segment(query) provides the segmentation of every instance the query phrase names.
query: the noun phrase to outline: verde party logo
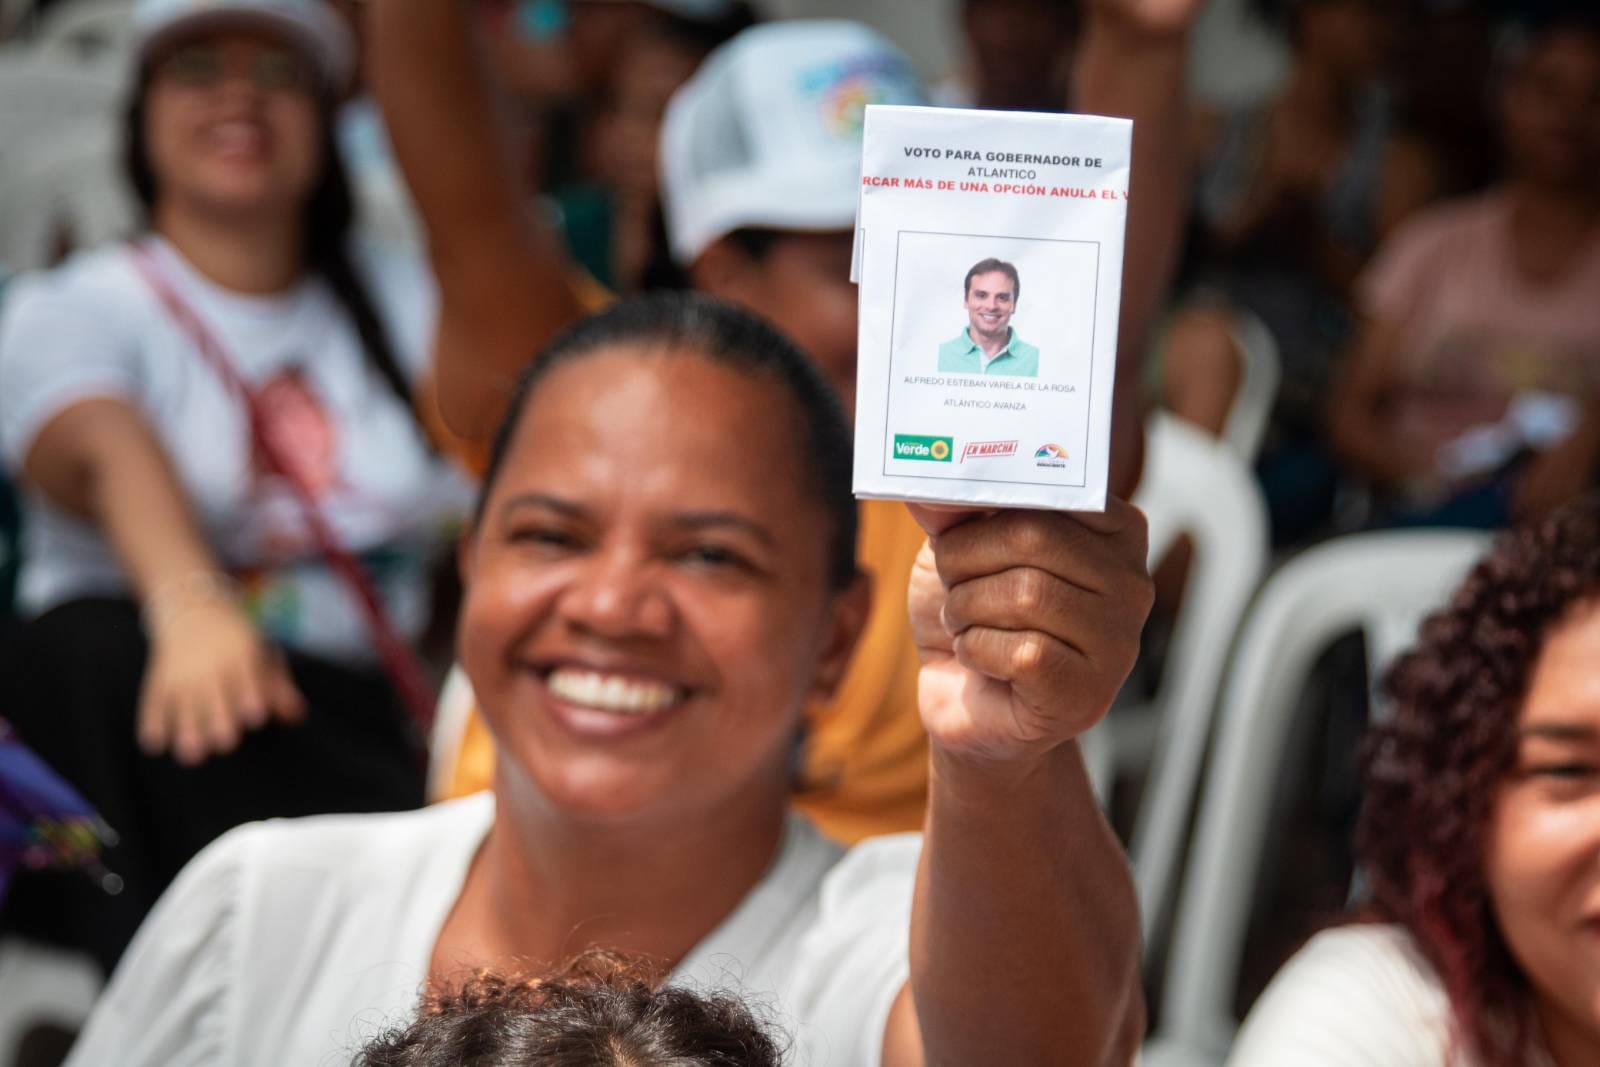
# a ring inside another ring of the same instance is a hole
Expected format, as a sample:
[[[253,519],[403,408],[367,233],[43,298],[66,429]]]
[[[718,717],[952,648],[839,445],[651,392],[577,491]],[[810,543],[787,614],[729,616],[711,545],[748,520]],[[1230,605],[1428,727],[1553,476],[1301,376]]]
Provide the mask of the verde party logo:
[[[953,451],[953,438],[948,437],[896,434],[893,443],[893,459],[900,460],[923,461],[946,463],[951,462]]]

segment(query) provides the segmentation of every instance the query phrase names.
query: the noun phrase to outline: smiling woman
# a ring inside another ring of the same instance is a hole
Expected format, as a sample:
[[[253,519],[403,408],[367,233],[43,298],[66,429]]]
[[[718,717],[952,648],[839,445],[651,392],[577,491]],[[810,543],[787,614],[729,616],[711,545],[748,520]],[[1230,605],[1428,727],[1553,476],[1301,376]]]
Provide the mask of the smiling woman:
[[[330,818],[244,827],[196,858],[143,930],[74,1053],[74,1064],[327,1063],[359,1020],[378,1026],[410,1017],[422,988],[513,963],[543,971],[591,944],[663,963],[677,980],[757,998],[794,1032],[798,1063],[914,1067],[927,1063],[1046,1062],[1127,1063],[1143,1022],[1136,978],[1137,918],[1124,857],[1094,804],[1075,738],[1103,715],[1132,664],[1150,595],[1142,518],[1118,500],[1103,514],[917,512],[930,534],[906,606],[922,660],[920,709],[933,756],[927,833],[875,838],[846,853],[788,808],[795,741],[806,707],[838,684],[868,612],[869,589],[855,567],[849,448],[840,407],[818,371],[785,339],[749,314],[698,296],[674,295],[621,305],[575,328],[535,364],[499,437],[476,525],[460,556],[467,591],[457,646],[497,745],[494,790],[406,815]]]
[[[855,565],[856,512],[849,487],[849,435],[836,399],[791,345],[759,321],[710,302],[661,299],[633,302],[581,325],[554,344],[528,378],[491,458],[477,531],[463,557],[468,583],[458,650],[498,743],[546,795],[561,795],[572,809],[627,814],[658,794],[723,796],[741,773],[766,794],[791,787],[786,771],[801,723],[792,714],[836,685],[865,616],[868,598]],[[767,807],[740,803],[723,806],[725,817]],[[772,849],[769,842],[753,851],[759,864]]]
[[[1502,541],[1472,573],[1447,608],[1426,622],[1418,646],[1397,664],[1387,682],[1394,712],[1368,738],[1366,798],[1358,834],[1359,862],[1371,881],[1371,923],[1332,929],[1313,940],[1274,981],[1247,1019],[1231,1063],[1250,1067],[1291,1063],[1325,1067],[1378,1063],[1474,1067],[1577,1066],[1600,1062],[1600,721],[1600,499],[1591,499]]]

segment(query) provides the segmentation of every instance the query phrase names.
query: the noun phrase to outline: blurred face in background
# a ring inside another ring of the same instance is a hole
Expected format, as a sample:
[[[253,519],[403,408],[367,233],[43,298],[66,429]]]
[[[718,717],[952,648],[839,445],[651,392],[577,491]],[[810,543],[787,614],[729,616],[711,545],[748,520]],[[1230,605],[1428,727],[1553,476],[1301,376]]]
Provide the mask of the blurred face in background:
[[[848,230],[822,233],[788,232],[777,234],[759,254],[752,255],[733,239],[724,236],[704,252],[690,270],[696,289],[743,306],[766,319],[791,338],[833,384],[847,412],[854,412],[857,341],[857,289],[848,278],[853,249],[853,234]]]
[[[156,186],[158,206],[178,202],[200,210],[226,214],[297,211],[310,194],[322,168],[321,123],[314,67],[299,51],[267,33],[228,32],[184,39],[153,59],[145,103],[143,137]]]
[[[1393,39],[1393,15],[1385,5],[1374,0],[1304,0],[1294,10],[1291,34],[1302,60],[1319,66],[1345,83],[1360,83],[1376,77],[1383,68]]]
[[[1520,717],[1518,746],[1512,773],[1501,789],[1490,818],[1486,875],[1493,912],[1506,944],[1534,990],[1541,1025],[1555,1050],[1565,1030],[1586,1036],[1591,1048],[1600,1037],[1600,607],[1591,600],[1551,632],[1537,660]]]
[[[1509,78],[1501,99],[1500,118],[1507,169],[1513,174],[1552,188],[1569,191],[1594,190],[1600,181],[1600,35],[1575,28],[1552,31],[1536,39]]]
[[[657,196],[657,152],[663,115],[673,93],[692,75],[703,57],[702,50],[669,36],[646,34],[635,38],[622,54],[622,61],[614,72],[609,103],[600,118],[596,135],[596,172],[604,183],[620,193],[652,201]]]
[[[1076,5],[1065,0],[969,0],[963,6],[962,23],[976,71],[978,106],[1010,108],[1044,107],[1056,110],[1065,108],[1067,73],[1071,64]]]
[[[568,6],[567,45],[579,93],[592,100],[602,95],[615,74],[628,47],[638,36],[659,26],[663,20],[662,14],[648,4],[631,0],[570,0]]]

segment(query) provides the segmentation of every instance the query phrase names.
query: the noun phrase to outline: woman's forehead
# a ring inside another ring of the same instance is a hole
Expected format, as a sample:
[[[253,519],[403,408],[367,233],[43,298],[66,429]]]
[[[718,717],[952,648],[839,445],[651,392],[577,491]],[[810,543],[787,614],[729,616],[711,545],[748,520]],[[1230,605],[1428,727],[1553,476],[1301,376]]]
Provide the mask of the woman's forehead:
[[[1523,727],[1546,721],[1584,721],[1600,730],[1600,601],[1591,599],[1578,605],[1550,630],[1545,639],[1531,677],[1522,717]]]
[[[537,482],[548,488],[569,487],[572,491],[622,489],[633,495],[681,499],[790,516],[796,510],[821,510],[807,491],[803,436],[793,402],[780,385],[689,352],[633,349],[591,354],[552,369],[530,397],[507,456],[502,479],[507,485]]]

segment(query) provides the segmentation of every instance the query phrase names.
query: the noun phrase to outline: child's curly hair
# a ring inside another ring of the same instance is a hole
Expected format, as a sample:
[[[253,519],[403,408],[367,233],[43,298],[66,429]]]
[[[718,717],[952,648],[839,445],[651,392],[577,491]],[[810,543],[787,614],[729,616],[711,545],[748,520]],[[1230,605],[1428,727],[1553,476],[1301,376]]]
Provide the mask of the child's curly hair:
[[[559,970],[531,979],[483,971],[459,985],[432,992],[414,1023],[382,1035],[359,1053],[351,1067],[664,1067],[780,1067],[785,1054],[776,1039],[739,998],[725,993],[701,993],[660,983],[660,974],[649,966],[607,950],[590,949]]]
[[[1550,630],[1600,595],[1600,500],[1590,498],[1561,510],[1543,522],[1505,536],[1474,569],[1446,607],[1425,622],[1417,645],[1391,669],[1384,684],[1392,703],[1392,716],[1371,729],[1364,749],[1365,799],[1357,830],[1358,857],[1370,878],[1375,917],[1404,925],[1441,978],[1451,1002],[1459,1045],[1488,1067],[1523,1065],[1532,1039],[1525,977],[1511,954],[1494,920],[1485,875],[1487,826],[1502,783],[1514,766],[1518,744],[1518,721],[1534,667]]]

